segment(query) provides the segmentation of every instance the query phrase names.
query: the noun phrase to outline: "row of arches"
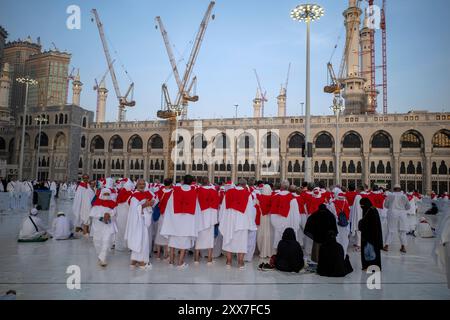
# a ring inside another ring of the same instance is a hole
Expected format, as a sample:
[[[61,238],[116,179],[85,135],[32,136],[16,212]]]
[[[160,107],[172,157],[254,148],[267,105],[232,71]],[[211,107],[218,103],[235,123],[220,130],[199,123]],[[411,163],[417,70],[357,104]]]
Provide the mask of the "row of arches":
[[[421,133],[415,130],[409,130],[402,135],[400,141],[400,145],[402,149],[423,149],[425,141]],[[391,149],[393,145],[393,139],[391,135],[385,131],[378,131],[371,136],[370,141],[370,147],[374,149]],[[363,146],[363,139],[356,131],[348,131],[342,138],[341,145],[343,149],[361,149]],[[334,139],[331,133],[323,131],[314,136],[313,143],[316,149],[330,149],[334,147]],[[433,148],[450,148],[450,130],[443,129],[439,131],[433,136],[432,142]],[[274,132],[269,132],[262,138],[262,148],[267,149],[279,149],[280,145],[280,140],[278,135]],[[299,132],[294,132],[288,138],[287,142],[288,150],[293,149],[303,149],[305,145],[305,138],[303,134]],[[249,133],[244,133],[237,138],[237,145],[239,149],[251,149],[255,148],[255,137]],[[230,139],[225,133],[221,133],[215,137],[213,142],[216,149],[229,149],[231,145]],[[127,146],[127,151],[142,150],[144,146],[142,138],[136,134],[131,137],[128,141]],[[204,149],[208,146],[204,134],[198,134],[191,138],[191,145],[192,149]],[[108,151],[119,150],[124,150],[124,143],[122,138],[118,135],[114,135],[109,141],[108,146]],[[148,149],[163,149],[164,145],[162,137],[156,133],[147,142]],[[91,151],[105,149],[105,142],[101,136],[97,135],[91,141]],[[185,147],[184,139],[181,135],[178,139],[177,148],[181,150]],[[85,147],[85,139],[82,143]]]

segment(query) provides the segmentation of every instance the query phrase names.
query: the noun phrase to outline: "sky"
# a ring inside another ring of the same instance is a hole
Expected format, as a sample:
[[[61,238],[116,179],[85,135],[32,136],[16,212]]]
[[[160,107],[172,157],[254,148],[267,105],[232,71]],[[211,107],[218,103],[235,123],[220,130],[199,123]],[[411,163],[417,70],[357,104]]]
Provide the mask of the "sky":
[[[174,100],[176,87],[160,31],[155,28],[155,17],[160,15],[166,28],[182,74],[202,18],[210,0],[0,0],[0,23],[9,33],[9,40],[25,39],[29,35],[34,39],[40,37],[44,49],[52,49],[54,43],[58,49],[72,53],[71,66],[80,69],[81,80],[84,84],[81,99],[81,106],[95,112],[96,93],[93,89],[94,79],[102,78],[107,66],[96,25],[91,20],[91,9],[96,8],[103,23],[115,64],[116,73],[122,93],[126,91],[130,82],[125,73],[125,69],[135,84],[134,99],[137,105],[127,111],[127,120],[153,120],[161,106],[161,85],[166,82]],[[266,116],[277,116],[276,97],[286,79],[289,62],[291,67],[287,91],[287,115],[299,115],[305,98],[305,73],[306,25],[290,20],[290,11],[298,4],[298,0],[217,0],[213,12],[216,18],[210,21],[193,72],[198,77],[197,92],[200,101],[189,104],[189,118],[234,118],[237,103],[239,117],[251,117],[253,113],[252,102],[256,94],[257,84],[253,69],[257,69],[263,90],[267,90]],[[432,0],[425,2],[432,15],[424,16],[424,0],[387,0],[388,96],[390,113],[399,113],[411,110],[450,111],[450,0]],[[342,13],[348,5],[348,0],[316,0],[325,10],[324,17],[311,25],[311,112],[315,115],[331,114],[332,97],[322,91],[327,83],[327,62],[331,60],[338,69],[343,51],[345,37]],[[66,27],[67,7],[74,4],[81,8],[81,29],[71,31]],[[117,117],[117,102],[109,74],[105,85],[109,90],[106,121],[115,121]],[[377,33],[377,65],[381,65],[381,36]],[[377,83],[381,83],[381,69],[377,68]],[[332,57],[333,49],[337,43],[337,49]],[[377,104],[382,105],[381,94]],[[374,3],[381,5],[381,0]]]

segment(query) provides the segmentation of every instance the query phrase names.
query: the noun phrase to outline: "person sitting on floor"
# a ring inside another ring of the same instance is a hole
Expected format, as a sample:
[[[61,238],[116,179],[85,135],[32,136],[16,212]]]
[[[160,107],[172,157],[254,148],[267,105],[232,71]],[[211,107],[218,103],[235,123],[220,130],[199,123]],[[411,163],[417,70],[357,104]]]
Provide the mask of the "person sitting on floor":
[[[72,221],[70,218],[66,217],[64,212],[59,212],[58,211],[57,216],[53,221],[52,228],[52,234],[55,240],[62,240],[75,239],[73,231],[74,226]]]
[[[425,212],[425,215],[436,215],[438,212],[439,211],[437,206],[436,203],[432,202],[431,204],[431,208]]]
[[[37,217],[38,211],[36,208],[32,208],[30,214],[28,217],[23,220],[21,229],[19,233],[19,237],[18,242],[42,242],[48,240],[49,236],[46,230],[46,227],[41,219]]]
[[[277,248],[277,253],[275,257],[275,261],[274,265],[277,270],[288,272],[294,272],[298,273],[304,266],[303,252],[301,247],[299,243],[297,242],[294,230],[291,228],[286,228],[282,236],[282,238],[279,242]]]
[[[352,272],[353,270],[349,260],[349,256],[347,254],[344,258],[344,250],[342,246],[336,240],[336,233],[331,230],[328,233],[328,239],[320,246],[319,259],[317,267],[317,272],[320,276],[333,277],[343,277]]]

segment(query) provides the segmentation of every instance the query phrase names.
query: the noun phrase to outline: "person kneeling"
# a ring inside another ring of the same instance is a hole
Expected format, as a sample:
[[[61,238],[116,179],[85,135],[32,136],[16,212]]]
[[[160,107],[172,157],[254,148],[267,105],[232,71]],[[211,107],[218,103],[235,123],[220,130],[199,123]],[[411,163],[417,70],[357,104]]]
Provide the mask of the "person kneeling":
[[[321,245],[319,253],[319,257],[318,261],[317,272],[320,276],[335,277],[343,277],[352,272],[353,270],[349,260],[349,256],[347,254],[344,258],[344,250],[342,246],[336,240],[336,233],[333,231],[329,231],[327,241]]]
[[[37,218],[38,210],[35,208],[33,208],[30,213],[28,217],[24,219],[19,235],[18,242],[43,242],[49,239],[49,236],[44,225],[42,220],[38,216]]]
[[[74,237],[74,232],[73,230],[74,226],[72,221],[70,218],[66,217],[64,212],[58,212],[56,217],[53,222],[52,229],[52,234],[55,240],[63,240],[76,239],[76,237]]]

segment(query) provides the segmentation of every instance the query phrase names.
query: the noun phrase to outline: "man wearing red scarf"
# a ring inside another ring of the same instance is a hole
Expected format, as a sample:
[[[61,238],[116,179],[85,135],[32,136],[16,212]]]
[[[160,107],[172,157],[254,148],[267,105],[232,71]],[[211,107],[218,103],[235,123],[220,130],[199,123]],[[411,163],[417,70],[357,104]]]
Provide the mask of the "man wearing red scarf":
[[[289,181],[286,180],[281,182],[280,191],[276,194],[272,196],[271,207],[270,211],[271,217],[271,222],[274,229],[274,238],[273,247],[276,251],[279,242],[282,238],[283,233],[286,228],[292,228],[296,235],[296,239],[298,239],[297,233],[300,226],[300,217],[298,205],[297,201],[294,197],[292,193],[288,191],[289,185],[290,187]]]
[[[220,208],[219,219],[219,228],[220,232],[223,236],[223,243],[222,248],[226,253],[227,260],[226,263],[227,268],[231,268],[232,264],[232,254],[236,253],[238,256],[238,268],[244,269],[244,257],[248,249],[248,239],[249,231],[256,230],[255,217],[256,219],[256,212],[253,199],[251,194],[247,187],[247,183],[245,179],[241,179],[237,187],[229,189],[226,193],[222,204]]]
[[[150,191],[146,191],[146,181],[140,178],[137,182],[136,187],[137,191],[133,193],[129,200],[130,207],[125,236],[125,240],[127,241],[128,248],[132,251],[130,268],[138,267],[143,270],[147,270],[151,268],[151,264],[149,263],[150,249],[150,239],[149,228],[152,222],[152,207],[156,201],[154,196]]]
[[[273,247],[273,233],[270,218],[270,213],[272,197],[272,190],[270,186],[266,184],[262,188],[261,193],[256,195],[257,203],[257,215],[260,217],[256,219],[256,224],[258,225],[257,238],[257,244],[260,258],[267,258],[272,256],[274,252]]]
[[[103,267],[107,267],[106,257],[112,245],[114,235],[117,231],[115,220],[116,212],[116,202],[111,199],[111,191],[107,188],[103,188],[100,195],[94,202],[89,216],[92,218],[92,230],[94,246],[99,260],[99,265]]]
[[[195,263],[199,263],[200,250],[208,250],[208,260],[207,265],[212,265],[212,253],[214,245],[214,228],[218,221],[218,217],[219,197],[218,193],[213,185],[211,185],[208,178],[204,176],[202,183],[202,185],[197,188],[198,199],[201,212],[197,220],[197,225],[198,235],[195,244]]]
[[[116,201],[117,203],[117,217],[116,221],[118,230],[115,241],[115,249],[119,251],[126,250],[127,246],[124,239],[127,223],[129,211],[130,207],[128,201],[132,194],[134,189],[134,184],[128,179],[122,179],[123,183],[121,188],[118,193]]]
[[[159,189],[156,195],[158,199],[160,212],[160,216],[157,223],[157,231],[155,239],[156,251],[157,251],[156,256],[157,260],[160,260],[161,256],[161,248],[164,247],[164,259],[169,259],[168,239],[161,235],[161,230],[164,220],[166,210],[168,201],[171,195],[173,190],[172,179],[165,179],[163,187]]]
[[[187,249],[191,249],[198,234],[196,219],[198,219],[200,212],[200,208],[198,202],[196,188],[192,186],[193,178],[191,175],[185,175],[183,185],[173,187],[173,191],[168,201],[164,216],[164,221],[161,230],[161,235],[167,237],[170,253],[170,259],[169,264],[175,265],[175,251],[180,250],[178,265],[178,269],[184,269],[189,266],[184,262],[185,253]]]

